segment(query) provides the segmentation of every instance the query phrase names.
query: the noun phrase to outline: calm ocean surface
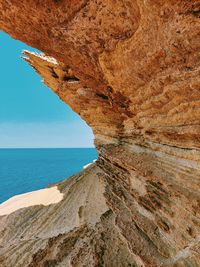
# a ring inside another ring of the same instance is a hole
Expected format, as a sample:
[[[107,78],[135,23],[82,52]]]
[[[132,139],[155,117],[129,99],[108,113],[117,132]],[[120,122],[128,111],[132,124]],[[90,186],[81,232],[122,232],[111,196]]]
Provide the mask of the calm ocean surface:
[[[57,182],[74,174],[82,170],[83,166],[91,162],[95,159],[97,159],[97,153],[95,149],[91,148],[70,148],[68,149],[0,149],[0,203],[15,195],[35,190],[41,189],[52,183]]]

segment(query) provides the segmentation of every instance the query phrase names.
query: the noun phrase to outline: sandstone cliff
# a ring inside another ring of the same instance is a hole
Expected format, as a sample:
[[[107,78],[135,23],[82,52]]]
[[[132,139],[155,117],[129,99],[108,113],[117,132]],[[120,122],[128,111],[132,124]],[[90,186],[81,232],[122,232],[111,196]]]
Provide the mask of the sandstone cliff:
[[[0,0],[0,28],[12,36],[43,51],[47,56],[25,52],[27,60],[44,79],[45,83],[65,102],[86,121],[95,133],[95,143],[99,153],[99,159],[94,165],[78,176],[60,184],[60,189],[64,194],[64,199],[57,204],[46,207],[34,206],[0,218],[0,266],[6,267],[21,266],[96,266],[116,267],[127,266],[143,267],[174,266],[200,266],[200,19],[200,0],[174,0],[56,0],[31,1]]]

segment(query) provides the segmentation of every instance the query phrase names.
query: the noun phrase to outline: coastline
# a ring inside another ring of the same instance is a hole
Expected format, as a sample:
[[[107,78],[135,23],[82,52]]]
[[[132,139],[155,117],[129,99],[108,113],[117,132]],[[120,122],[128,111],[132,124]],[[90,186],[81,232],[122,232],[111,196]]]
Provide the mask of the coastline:
[[[3,216],[8,215],[20,209],[32,206],[41,205],[46,206],[60,202],[63,198],[63,195],[56,186],[52,186],[52,187],[36,190],[21,194],[16,195],[12,197],[0,204],[0,216]],[[83,169],[85,169],[92,165],[92,164],[96,162],[96,159],[89,163],[83,166]]]
[[[32,206],[39,205],[47,206],[51,204],[54,204],[60,202],[63,198],[63,194],[58,190],[57,185],[53,187],[47,188],[34,191],[14,196],[10,198],[1,204],[0,205],[0,216],[8,215],[20,209]]]

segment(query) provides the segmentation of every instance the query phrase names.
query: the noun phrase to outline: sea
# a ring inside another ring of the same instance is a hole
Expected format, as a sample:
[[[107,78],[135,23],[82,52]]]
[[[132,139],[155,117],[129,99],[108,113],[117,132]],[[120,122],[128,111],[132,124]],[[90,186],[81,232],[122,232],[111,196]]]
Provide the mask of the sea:
[[[96,159],[97,159],[97,154],[96,149],[92,148],[51,148],[47,149],[0,149],[0,203],[4,202],[12,196],[44,188],[51,184],[58,182],[75,174],[82,170],[84,166]]]

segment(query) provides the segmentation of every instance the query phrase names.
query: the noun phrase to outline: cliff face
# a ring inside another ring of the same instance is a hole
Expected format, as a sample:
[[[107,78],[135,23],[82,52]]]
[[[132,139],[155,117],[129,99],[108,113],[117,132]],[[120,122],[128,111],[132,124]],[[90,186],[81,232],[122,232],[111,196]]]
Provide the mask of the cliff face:
[[[200,266],[200,85],[200,1],[146,0],[131,1],[127,0],[86,1],[76,0],[12,1],[0,1],[0,27],[14,37],[43,51],[52,58],[25,52],[27,60],[44,79],[45,83],[65,102],[84,119],[93,130],[95,135],[95,142],[100,157],[93,167],[80,175],[82,183],[74,185],[74,197],[71,196],[65,181],[61,186],[69,200],[45,208],[35,206],[21,211],[26,220],[24,228],[15,222],[19,219],[20,211],[0,219],[0,239],[3,247],[0,251],[0,264],[7,267],[18,266],[137,266],[153,267],[162,266]],[[91,175],[94,183],[91,190],[95,192],[96,197],[88,193],[90,197],[77,203],[77,191],[89,192]],[[39,217],[50,222],[51,228],[38,222]],[[83,215],[87,205],[97,205],[92,209],[88,209],[89,216]],[[71,215],[79,217],[79,222],[68,220]],[[26,233],[20,241],[20,228]],[[73,183],[78,178],[74,177],[68,183]]]

